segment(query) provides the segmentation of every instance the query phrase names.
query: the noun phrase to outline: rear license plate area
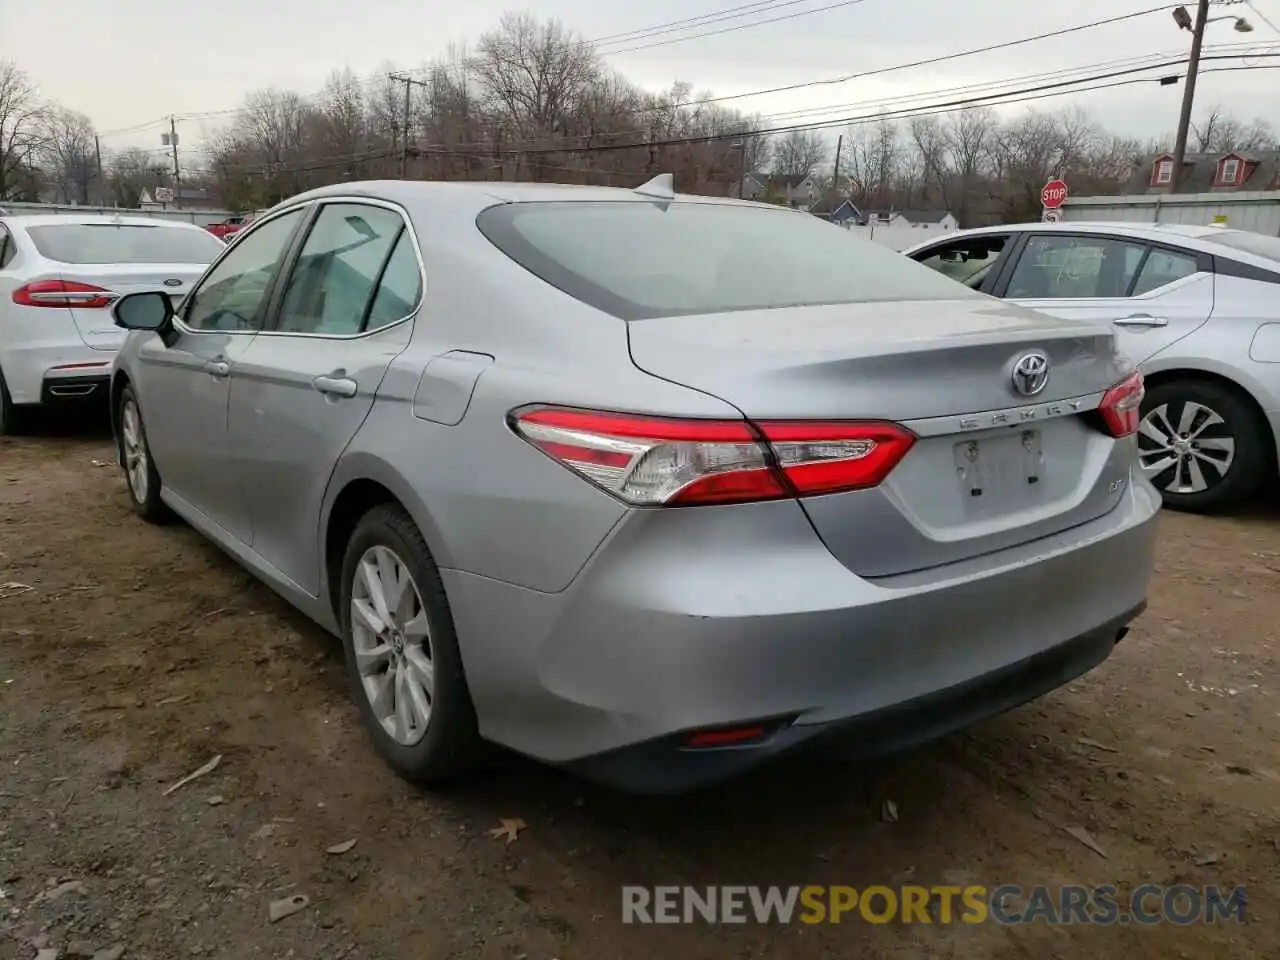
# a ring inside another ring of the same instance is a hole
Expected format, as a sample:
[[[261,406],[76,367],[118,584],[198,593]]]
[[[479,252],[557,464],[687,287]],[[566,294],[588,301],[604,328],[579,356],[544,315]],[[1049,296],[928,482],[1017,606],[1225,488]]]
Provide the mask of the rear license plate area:
[[[1043,438],[1039,429],[1024,429],[997,436],[962,441],[954,445],[955,466],[962,497],[972,510],[982,513],[1041,502],[1045,488]]]

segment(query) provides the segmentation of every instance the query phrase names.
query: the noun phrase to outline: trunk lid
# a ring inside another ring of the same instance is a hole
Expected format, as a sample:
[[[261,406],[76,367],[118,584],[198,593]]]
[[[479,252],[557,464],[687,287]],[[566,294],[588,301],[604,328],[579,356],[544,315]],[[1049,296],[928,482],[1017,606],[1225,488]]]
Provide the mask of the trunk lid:
[[[1105,514],[1120,501],[1132,454],[1132,440],[1116,441],[1088,420],[1104,392],[1130,371],[1108,326],[1052,318],[985,298],[973,300],[863,303],[640,320],[628,324],[633,362],[645,372],[716,395],[754,419],[823,420],[889,420],[909,426],[919,439],[882,485],[873,489],[803,498],[801,503],[820,537],[841,561],[862,577],[890,576],[954,562],[1046,536]],[[1014,363],[1033,350],[1049,360],[1049,380],[1035,396],[1020,396],[1013,383]]]
[[[58,276],[63,280],[90,284],[106,289],[118,297],[137,292],[158,291],[169,295],[176,306],[205,271],[207,264],[169,264],[139,263],[135,264],[79,264],[66,266]],[[111,308],[70,307],[69,311],[83,342],[92,349],[108,351],[117,350],[124,342],[126,331],[114,325]]]

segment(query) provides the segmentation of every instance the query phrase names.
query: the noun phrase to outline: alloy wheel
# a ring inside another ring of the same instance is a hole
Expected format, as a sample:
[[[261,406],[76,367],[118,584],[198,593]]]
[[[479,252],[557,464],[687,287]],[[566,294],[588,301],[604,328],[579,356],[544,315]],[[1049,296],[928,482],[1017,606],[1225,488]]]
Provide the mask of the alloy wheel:
[[[357,564],[350,597],[352,641],[361,686],[377,722],[398,745],[413,746],[422,740],[430,723],[434,701],[434,666],[429,625],[421,594],[406,563],[390,548],[378,544],[366,550]]]
[[[1176,494],[1198,494],[1221,482],[1231,468],[1236,454],[1236,437],[1223,417],[1208,406],[1193,400],[1182,400],[1156,405],[1141,420],[1138,437],[1140,466],[1149,479],[1163,491]]]
[[[141,418],[135,401],[130,398],[125,400],[121,412],[121,432],[125,471],[132,496],[140,504],[145,504],[149,493],[149,478],[148,474],[149,460]]]

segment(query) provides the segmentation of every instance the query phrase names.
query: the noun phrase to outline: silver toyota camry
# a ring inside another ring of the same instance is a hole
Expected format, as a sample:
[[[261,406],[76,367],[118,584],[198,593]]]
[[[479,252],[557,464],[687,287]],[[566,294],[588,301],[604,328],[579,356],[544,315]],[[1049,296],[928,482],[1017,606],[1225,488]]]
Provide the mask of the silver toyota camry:
[[[898,254],[802,213],[763,205],[676,194],[665,176],[634,190],[491,183],[352,182],[299,195],[263,215],[220,255],[179,306],[157,292],[122,297],[114,316],[130,333],[113,369],[111,394],[121,463],[135,510],[149,522],[180,516],[345,643],[353,694],[379,752],[402,775],[430,785],[462,774],[489,741],[639,793],[690,790],[802,748],[851,757],[901,749],[1026,702],[1103,662],[1144,605],[1152,568],[1159,495],[1134,467],[1142,378],[1119,353],[1109,324],[1050,318],[978,293]]]

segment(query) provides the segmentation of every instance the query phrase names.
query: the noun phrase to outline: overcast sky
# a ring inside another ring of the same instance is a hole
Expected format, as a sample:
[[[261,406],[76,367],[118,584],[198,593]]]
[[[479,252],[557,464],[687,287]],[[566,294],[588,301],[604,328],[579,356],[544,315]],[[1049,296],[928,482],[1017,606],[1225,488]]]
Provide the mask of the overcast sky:
[[[372,75],[386,62],[414,68],[442,53],[448,45],[472,41],[516,5],[509,0],[228,0],[177,5],[170,0],[0,0],[0,58],[18,62],[48,97],[89,115],[103,134],[103,148],[159,145],[160,125],[120,132],[171,114],[201,114],[234,108],[249,90],[277,85],[314,93],[333,69],[345,66]],[[1014,0],[853,0],[834,9],[747,29],[631,52],[609,51],[828,6],[838,0],[793,0],[773,9],[658,36],[600,46],[606,62],[642,86],[659,89],[678,79],[721,95],[831,77],[943,55],[1157,6],[1156,0],[1090,0],[1060,5]],[[996,82],[1152,54],[1180,55],[1190,40],[1166,11],[1081,33],[931,66],[786,93],[731,101],[731,105],[768,115],[828,106],[849,108],[790,120],[832,119],[871,111],[859,103],[986,82]],[[587,39],[610,36],[739,6],[743,0],[652,0],[643,4],[609,0],[547,0],[528,8],[541,17],[555,16]],[[1161,135],[1176,125],[1180,87],[1144,84],[1042,101],[1043,108],[1080,104],[1115,131],[1142,137]],[[1205,73],[1198,89],[1197,112],[1219,103],[1245,119],[1260,115],[1280,121],[1280,70]],[[1280,0],[1252,0],[1257,12],[1238,2],[1228,12],[1247,16],[1256,29],[1246,36],[1232,31],[1230,22],[1211,24],[1206,43],[1280,54],[1280,38],[1258,15],[1280,25]],[[220,118],[181,121],[184,148],[193,149]]]

